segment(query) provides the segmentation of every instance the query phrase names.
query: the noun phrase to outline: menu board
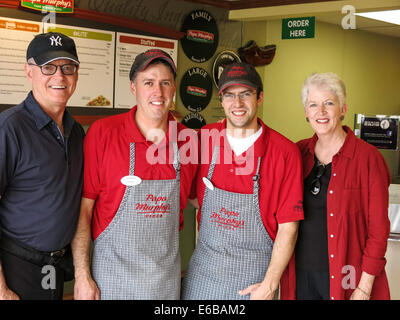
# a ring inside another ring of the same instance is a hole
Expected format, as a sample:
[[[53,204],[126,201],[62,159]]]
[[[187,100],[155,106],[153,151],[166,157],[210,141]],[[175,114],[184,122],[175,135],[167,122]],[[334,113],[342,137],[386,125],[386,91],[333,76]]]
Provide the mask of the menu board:
[[[131,108],[136,104],[136,100],[131,91],[130,84],[129,74],[132,63],[137,55],[151,48],[161,49],[170,54],[176,65],[177,62],[178,41],[169,39],[154,37],[128,34],[118,32],[117,37],[115,67],[115,108]]]
[[[0,17],[0,104],[17,104],[21,102],[26,98],[27,94],[31,89],[31,85],[24,70],[24,66],[26,62],[26,52],[29,42],[33,39],[35,35],[42,32],[41,23],[29,21]]]
[[[14,105],[23,101],[32,87],[25,74],[24,67],[26,60],[26,51],[29,44],[35,35],[44,32],[60,32],[74,39],[80,64],[78,82],[74,93],[68,102],[68,107],[105,108],[130,108],[136,104],[136,100],[131,91],[129,74],[132,63],[138,54],[152,48],[160,49],[169,53],[176,64],[177,60],[178,44],[177,40],[97,29],[47,23],[0,17],[0,104],[7,104]]]
[[[114,80],[114,62],[115,40],[114,41],[115,32],[110,31],[60,25],[44,24],[44,32],[60,32],[74,39],[76,45],[78,57],[80,62],[78,83],[75,91],[68,103],[68,106],[85,107],[98,107],[113,108]]]

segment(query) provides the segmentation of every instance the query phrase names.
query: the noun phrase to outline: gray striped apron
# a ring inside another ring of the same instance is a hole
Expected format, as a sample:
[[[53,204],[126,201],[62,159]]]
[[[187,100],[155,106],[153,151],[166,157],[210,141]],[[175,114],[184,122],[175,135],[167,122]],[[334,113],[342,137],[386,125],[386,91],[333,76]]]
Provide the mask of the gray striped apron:
[[[199,232],[198,242],[186,272],[182,287],[182,299],[193,300],[230,300],[249,299],[249,295],[245,296],[238,295],[238,291],[256,283],[263,282],[271,257],[273,243],[262,222],[259,206],[259,174],[261,157],[258,158],[258,164],[256,173],[253,177],[253,194],[243,194],[226,191],[218,188],[210,184],[220,147],[215,147],[207,178],[205,191],[201,213],[201,222]]]
[[[180,293],[181,268],[179,248],[179,226],[180,172],[179,155],[177,143],[173,143],[174,153],[174,161],[173,165],[176,172],[176,179],[168,180],[142,180],[134,175],[135,165],[135,143],[130,143],[130,161],[129,176],[122,178],[120,182],[127,185],[122,201],[115,216],[109,225],[98,237],[94,242],[92,269],[93,277],[99,287],[101,299],[145,299],[166,300],[179,299]]]

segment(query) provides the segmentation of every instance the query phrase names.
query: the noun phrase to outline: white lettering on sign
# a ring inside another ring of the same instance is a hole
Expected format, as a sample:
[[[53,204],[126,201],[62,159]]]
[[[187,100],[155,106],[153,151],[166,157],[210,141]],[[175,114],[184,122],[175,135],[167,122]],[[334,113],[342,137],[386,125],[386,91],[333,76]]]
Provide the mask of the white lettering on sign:
[[[73,30],[73,36],[78,37],[88,37],[88,32],[83,31],[79,31],[75,30],[74,32]]]
[[[374,127],[379,127],[380,123],[376,121],[364,121],[363,125],[365,126]]]
[[[296,27],[308,27],[309,25],[309,20],[292,20],[288,21],[288,26],[289,28]]]
[[[297,18],[282,19],[282,39],[310,38],[314,38],[315,26],[315,17],[301,17]]]
[[[201,68],[196,67],[191,69],[188,72],[189,76],[196,75],[194,74],[198,74],[202,76],[204,77],[202,78],[206,78],[208,75],[208,74],[205,70]]]
[[[291,30],[290,33],[290,37],[305,37],[306,35],[306,30]]]
[[[141,45],[150,46],[154,46],[156,45],[155,41],[154,41],[147,39],[141,39],[140,43]]]
[[[192,16],[192,20],[194,20],[198,18],[203,18],[207,20],[209,22],[210,22],[212,18],[208,13],[209,12],[203,11],[197,11],[193,13],[192,12],[191,18]]]

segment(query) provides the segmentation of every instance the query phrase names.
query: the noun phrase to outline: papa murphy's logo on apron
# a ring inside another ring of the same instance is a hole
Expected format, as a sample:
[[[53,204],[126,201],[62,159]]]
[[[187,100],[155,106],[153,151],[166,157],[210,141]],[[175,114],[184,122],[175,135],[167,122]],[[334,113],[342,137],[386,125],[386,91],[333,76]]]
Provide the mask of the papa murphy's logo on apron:
[[[239,213],[234,211],[230,211],[222,207],[218,213],[214,211],[213,211],[211,216],[210,218],[210,222],[215,224],[219,227],[221,227],[225,229],[232,230],[243,229],[245,225],[245,221],[239,219],[240,214]]]
[[[140,202],[136,203],[135,208],[137,215],[141,215],[147,218],[162,218],[166,216],[166,215],[170,213],[170,204],[166,202],[168,197],[164,196],[157,196],[152,194],[148,194],[144,202]]]

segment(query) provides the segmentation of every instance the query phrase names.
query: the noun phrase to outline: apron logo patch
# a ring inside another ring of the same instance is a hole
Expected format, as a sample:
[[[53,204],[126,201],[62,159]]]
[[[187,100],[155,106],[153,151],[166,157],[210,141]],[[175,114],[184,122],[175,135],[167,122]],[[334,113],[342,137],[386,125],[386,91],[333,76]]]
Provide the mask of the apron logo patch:
[[[137,215],[143,215],[147,218],[161,218],[170,213],[170,204],[166,202],[168,197],[164,196],[156,196],[149,193],[146,197],[145,202],[141,203],[141,202],[136,203],[135,208]]]
[[[234,211],[230,211],[225,208],[221,208],[219,212],[220,213],[217,213],[213,211],[211,216],[210,218],[210,222],[217,224],[218,227],[222,227],[222,228],[230,230],[243,229],[245,224],[245,221],[239,219],[240,214],[239,213]]]

